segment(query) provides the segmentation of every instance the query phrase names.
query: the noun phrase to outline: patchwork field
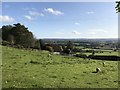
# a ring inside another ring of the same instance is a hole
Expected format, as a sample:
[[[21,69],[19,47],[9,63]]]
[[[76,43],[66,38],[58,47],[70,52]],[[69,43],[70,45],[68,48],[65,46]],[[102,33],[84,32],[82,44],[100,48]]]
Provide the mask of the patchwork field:
[[[34,51],[29,50],[25,50],[17,49],[9,47],[3,47],[2,50],[3,57],[2,64],[3,62],[2,69],[2,76],[3,81],[2,82],[3,88],[117,88],[118,86],[118,62],[116,61],[95,60],[91,60],[74,57],[73,57],[58,55],[51,54],[49,57],[49,53],[51,52],[45,51],[38,51],[34,50]],[[101,72],[97,73],[95,72],[97,67],[101,68]],[[105,66],[103,66],[103,62],[105,62]]]

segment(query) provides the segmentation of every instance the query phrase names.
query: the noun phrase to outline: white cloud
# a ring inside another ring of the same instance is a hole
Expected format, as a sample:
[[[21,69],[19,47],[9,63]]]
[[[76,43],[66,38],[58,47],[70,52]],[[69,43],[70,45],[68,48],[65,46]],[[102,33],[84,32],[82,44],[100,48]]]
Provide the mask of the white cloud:
[[[75,25],[80,25],[80,23],[76,22]]]
[[[25,18],[29,20],[32,20],[32,17],[31,16],[25,15]]]
[[[80,35],[81,33],[77,31],[74,30],[72,33],[76,35]]]
[[[109,31],[102,29],[98,29],[95,31],[107,33]]]
[[[6,15],[4,16],[0,15],[0,21],[3,22],[13,22],[14,20],[15,19],[11,17]]]
[[[108,31],[103,29],[89,29],[86,34],[91,35],[97,35],[98,36],[102,34],[102,35],[107,34],[108,34]]]
[[[92,11],[90,11],[85,13],[89,14],[94,14],[96,12]]]
[[[55,15],[63,15],[64,13],[60,11],[56,10],[55,10],[52,8],[47,8],[43,10],[50,13],[51,13]]]
[[[89,31],[96,32],[100,33],[99,32],[107,33],[109,31],[102,29],[90,29]]]
[[[45,16],[43,15],[45,14],[41,13],[34,11],[29,11],[29,14],[32,16]]]

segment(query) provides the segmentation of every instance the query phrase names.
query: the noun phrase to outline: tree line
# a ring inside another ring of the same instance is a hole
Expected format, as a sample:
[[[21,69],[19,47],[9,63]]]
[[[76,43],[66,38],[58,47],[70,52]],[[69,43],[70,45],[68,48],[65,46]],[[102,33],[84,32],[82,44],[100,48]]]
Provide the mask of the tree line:
[[[71,41],[70,40],[67,44],[67,46],[54,44],[45,44],[43,40],[41,39],[36,39],[33,34],[33,33],[28,30],[28,28],[23,25],[19,23],[11,25],[6,25],[2,26],[1,30],[0,31],[2,31],[2,43],[3,45],[18,46],[24,48],[29,48],[43,50],[47,50],[51,52],[61,52],[70,53],[73,49],[73,45]]]

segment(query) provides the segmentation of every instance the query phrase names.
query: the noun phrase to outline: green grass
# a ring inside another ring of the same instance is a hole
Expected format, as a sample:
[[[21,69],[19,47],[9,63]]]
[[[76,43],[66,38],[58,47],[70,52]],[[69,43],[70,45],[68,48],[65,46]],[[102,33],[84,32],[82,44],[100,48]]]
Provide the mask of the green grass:
[[[102,53],[98,52],[97,54],[95,51],[95,55],[104,55],[111,56],[112,55],[119,56],[118,53],[119,55],[120,51],[107,50],[103,50],[101,49],[100,51],[104,52]],[[92,50],[99,51],[100,50],[94,49],[87,48],[82,50]],[[84,54],[88,55],[92,55],[92,53],[88,52],[84,53],[83,51]],[[78,54],[82,52],[77,52]]]
[[[110,55],[118,56],[118,52],[112,51],[111,53],[109,52],[97,53],[94,54],[96,55],[103,55],[112,56]],[[86,53],[83,53],[87,55],[92,55],[92,53],[88,53],[90,52]]]
[[[14,88],[12,87],[21,88],[117,88],[118,86],[118,62],[116,61],[106,61],[105,60],[106,64],[103,68],[102,62],[104,61],[100,60],[85,60],[81,58],[64,56],[58,55],[53,55],[50,57],[48,57],[49,52],[45,51],[36,51],[24,50],[7,47],[3,47],[3,59],[2,63],[3,63],[2,67],[3,83],[2,81],[3,88]],[[101,68],[101,72],[97,73],[94,73],[97,66]],[[29,63],[32,61],[34,63]]]
[[[119,51],[118,53],[118,51],[108,50],[100,50],[104,52],[102,53],[98,52],[97,54],[95,51],[95,55],[105,55],[109,56],[113,55],[114,56],[118,56]],[[83,53],[87,55],[92,55],[92,53],[86,52],[88,53]],[[79,53],[79,52],[78,51],[78,53]]]

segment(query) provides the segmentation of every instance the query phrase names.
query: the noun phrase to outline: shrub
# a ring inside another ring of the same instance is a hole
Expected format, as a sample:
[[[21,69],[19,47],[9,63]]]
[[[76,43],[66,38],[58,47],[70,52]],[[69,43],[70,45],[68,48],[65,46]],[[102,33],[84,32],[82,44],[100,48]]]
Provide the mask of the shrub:
[[[49,52],[54,52],[53,48],[50,46],[46,46],[46,50],[51,51]]]
[[[46,49],[47,50],[51,51],[54,52],[52,51],[57,52],[62,52],[63,50],[62,46],[54,44],[47,44],[45,45]],[[53,50],[48,49],[50,46]]]
[[[93,59],[106,60],[111,60],[116,61],[120,59],[120,57],[118,56],[110,56],[100,55],[96,55],[92,56],[94,55],[90,55],[87,57]]]
[[[91,53],[93,53],[93,50],[86,50],[86,52]]]
[[[75,48],[74,47],[73,52],[81,52],[82,50],[83,49]]]

